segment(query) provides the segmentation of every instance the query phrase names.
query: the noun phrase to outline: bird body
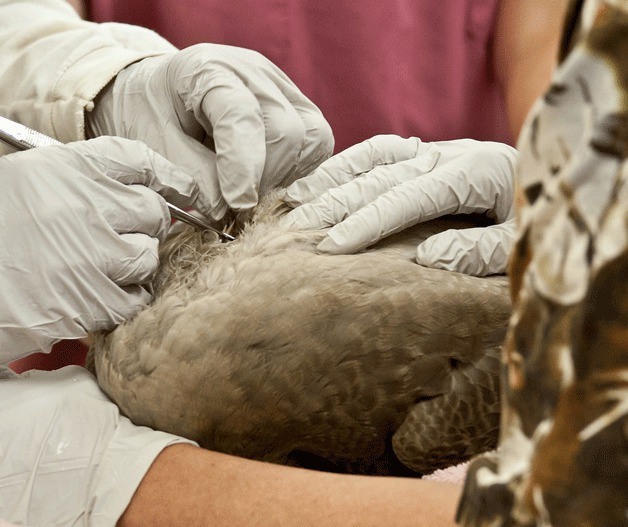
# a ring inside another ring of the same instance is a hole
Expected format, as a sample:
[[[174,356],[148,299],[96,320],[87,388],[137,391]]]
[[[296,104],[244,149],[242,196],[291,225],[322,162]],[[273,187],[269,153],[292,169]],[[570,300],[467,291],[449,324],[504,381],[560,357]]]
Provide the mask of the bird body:
[[[408,257],[416,246],[416,236],[426,236],[431,225],[393,239],[372,250],[356,255],[319,255],[315,249],[323,234],[319,231],[300,232],[281,223],[282,210],[275,197],[269,196],[235,242],[221,244],[210,234],[189,229],[168,241],[161,251],[163,263],[155,284],[156,299],[149,307],[108,335],[101,335],[90,352],[101,387],[134,422],[194,439],[206,448],[255,459],[307,466],[312,461],[331,470],[384,474],[429,472],[464,460],[495,445],[499,418],[499,354],[511,306],[505,277],[480,278],[421,267]]]

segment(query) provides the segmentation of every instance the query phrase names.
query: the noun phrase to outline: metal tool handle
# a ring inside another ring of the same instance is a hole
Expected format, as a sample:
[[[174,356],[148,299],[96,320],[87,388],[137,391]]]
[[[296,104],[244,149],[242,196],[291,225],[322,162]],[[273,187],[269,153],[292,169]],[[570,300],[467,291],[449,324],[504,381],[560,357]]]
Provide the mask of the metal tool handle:
[[[61,142],[53,138],[31,129],[25,126],[0,116],[0,139],[5,142],[18,149],[23,150],[37,147],[55,145],[61,145]]]

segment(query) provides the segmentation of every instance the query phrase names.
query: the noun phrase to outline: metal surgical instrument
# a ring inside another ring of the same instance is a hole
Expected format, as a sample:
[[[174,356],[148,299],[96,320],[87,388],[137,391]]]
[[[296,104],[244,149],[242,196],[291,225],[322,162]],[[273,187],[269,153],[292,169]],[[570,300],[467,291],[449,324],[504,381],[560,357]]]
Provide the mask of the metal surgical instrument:
[[[60,141],[29,128],[23,125],[0,116],[0,139],[10,145],[19,150],[25,150],[37,147],[55,145],[63,145]],[[236,239],[233,236],[219,230],[212,226],[204,220],[193,215],[167,202],[167,204],[171,217],[199,228],[210,230],[218,234],[220,238],[226,241],[232,241]]]

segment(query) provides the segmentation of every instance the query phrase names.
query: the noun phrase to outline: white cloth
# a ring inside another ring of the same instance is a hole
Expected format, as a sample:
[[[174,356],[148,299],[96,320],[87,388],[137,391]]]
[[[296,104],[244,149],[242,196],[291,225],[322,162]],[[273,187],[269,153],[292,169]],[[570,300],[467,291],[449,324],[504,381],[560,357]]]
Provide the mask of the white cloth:
[[[92,110],[94,97],[124,67],[145,57],[176,51],[175,47],[152,31],[134,26],[119,24],[96,24],[81,20],[71,6],[64,0],[0,0],[0,115],[13,119],[65,142],[84,138],[84,110]]]
[[[20,375],[0,375],[0,518],[13,523],[30,527],[78,526],[113,527],[126,508],[141,480],[157,455],[167,446],[187,441],[172,435],[133,425],[101,391],[92,375],[79,366],[69,366],[53,372],[33,371]]]

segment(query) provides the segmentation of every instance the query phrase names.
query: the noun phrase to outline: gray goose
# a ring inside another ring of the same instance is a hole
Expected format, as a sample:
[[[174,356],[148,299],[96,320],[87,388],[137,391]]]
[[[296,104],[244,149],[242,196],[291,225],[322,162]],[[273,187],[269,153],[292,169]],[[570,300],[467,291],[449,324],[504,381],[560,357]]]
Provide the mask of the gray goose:
[[[385,240],[372,249],[356,255],[318,255],[314,249],[324,234],[320,231],[298,232],[280,221],[286,209],[276,195],[268,195],[234,242],[221,244],[213,233],[185,229],[174,235],[162,246],[160,271],[155,281],[155,301],[138,315],[109,334],[98,335],[87,359],[101,386],[133,422],[193,439],[205,448],[254,459],[350,473],[419,475],[463,461],[496,445],[499,422],[499,354],[511,310],[506,277],[478,278],[419,266],[411,260],[418,241],[450,224],[444,220],[425,224]]]

